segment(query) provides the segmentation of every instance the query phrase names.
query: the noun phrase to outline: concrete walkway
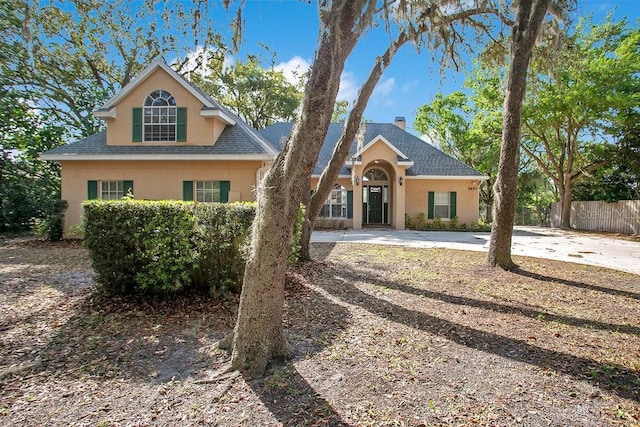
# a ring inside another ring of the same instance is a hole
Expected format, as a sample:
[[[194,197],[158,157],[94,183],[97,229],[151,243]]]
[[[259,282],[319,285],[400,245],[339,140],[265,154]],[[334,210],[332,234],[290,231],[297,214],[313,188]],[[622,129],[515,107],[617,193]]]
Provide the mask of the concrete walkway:
[[[640,242],[615,239],[600,235],[582,233],[542,227],[516,227],[512,238],[512,255],[535,257],[606,267],[640,275]],[[484,232],[415,231],[411,230],[373,229],[354,230],[349,229],[333,231],[313,231],[311,242],[334,242],[383,244],[422,248],[446,248],[488,252],[490,233]]]

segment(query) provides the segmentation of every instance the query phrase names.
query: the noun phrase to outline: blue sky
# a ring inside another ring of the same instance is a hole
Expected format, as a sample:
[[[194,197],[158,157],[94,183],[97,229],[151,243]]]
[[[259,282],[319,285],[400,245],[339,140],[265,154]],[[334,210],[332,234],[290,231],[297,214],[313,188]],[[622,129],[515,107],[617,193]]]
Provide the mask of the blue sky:
[[[292,0],[247,0],[243,13],[245,26],[241,50],[236,56],[241,59],[248,54],[258,54],[266,57],[261,43],[277,54],[276,65],[285,71],[297,68],[303,70],[312,62],[316,45],[318,23],[316,2]],[[441,92],[445,94],[462,89],[466,71],[472,63],[472,55],[466,56],[466,67],[457,72],[452,68],[444,68],[434,61],[432,52],[416,53],[413,46],[405,45],[397,54],[393,62],[383,75],[365,113],[365,119],[377,122],[392,122],[396,116],[404,116],[411,131],[418,107],[431,101],[434,95]],[[353,101],[360,85],[366,78],[375,58],[383,52],[389,37],[382,28],[370,33],[360,41],[347,63],[342,78],[339,98]],[[616,20],[626,17],[632,25],[637,25],[640,17],[640,0],[578,0],[577,10],[573,18],[593,13],[594,22],[602,22],[608,13],[612,11]],[[483,46],[477,46],[478,52]]]

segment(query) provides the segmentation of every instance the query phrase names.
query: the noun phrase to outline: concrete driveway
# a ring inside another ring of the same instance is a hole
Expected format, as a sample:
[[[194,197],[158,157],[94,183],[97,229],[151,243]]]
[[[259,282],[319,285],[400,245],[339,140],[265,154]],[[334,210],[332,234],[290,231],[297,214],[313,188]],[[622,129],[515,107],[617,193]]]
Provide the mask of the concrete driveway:
[[[513,234],[512,245],[512,255],[535,257],[606,267],[640,275],[640,242],[615,239],[600,235],[582,233],[542,227],[516,227]],[[484,232],[415,231],[411,230],[373,229],[354,230],[349,229],[333,231],[313,231],[312,242],[335,242],[383,244],[422,248],[446,248],[488,252],[490,233]]]

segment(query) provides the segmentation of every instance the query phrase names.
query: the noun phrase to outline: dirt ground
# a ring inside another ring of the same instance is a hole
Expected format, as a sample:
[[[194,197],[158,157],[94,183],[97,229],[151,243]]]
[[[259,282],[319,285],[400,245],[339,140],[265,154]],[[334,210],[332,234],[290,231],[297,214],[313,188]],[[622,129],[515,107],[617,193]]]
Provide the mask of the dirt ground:
[[[193,425],[244,426],[638,426],[640,418],[640,276],[588,266],[539,259],[515,258],[521,269],[511,273],[485,267],[483,253],[435,249],[414,249],[390,246],[316,243],[313,250],[317,261],[296,266],[287,282],[286,326],[295,351],[293,359],[273,365],[264,379],[253,379],[243,374],[213,382],[214,372],[229,359],[215,344],[233,328],[238,299],[219,301],[183,296],[170,299],[104,297],[97,289],[86,252],[78,242],[48,243],[26,238],[0,240],[0,425],[31,426],[188,426]]]

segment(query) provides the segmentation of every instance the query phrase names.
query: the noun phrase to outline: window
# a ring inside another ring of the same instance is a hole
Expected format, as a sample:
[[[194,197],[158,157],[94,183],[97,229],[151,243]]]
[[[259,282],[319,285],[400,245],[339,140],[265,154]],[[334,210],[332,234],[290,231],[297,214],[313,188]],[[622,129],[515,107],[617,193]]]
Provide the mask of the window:
[[[348,218],[348,191],[343,187],[337,185],[332,190],[319,215],[320,217],[331,218]]]
[[[101,187],[100,198],[104,200],[117,200],[121,199],[124,195],[124,186],[123,181],[101,181]]]
[[[434,192],[434,216],[443,219],[449,219],[450,196],[450,192]]]
[[[220,181],[195,181],[195,200],[199,202],[221,202],[220,193]]]
[[[230,181],[212,181],[183,181],[183,200],[188,201],[194,201],[205,203],[219,202],[226,203],[229,201]]]
[[[170,93],[163,90],[156,90],[147,96],[145,100],[143,117],[144,141],[176,141],[177,112],[175,99]]]
[[[119,200],[130,192],[133,194],[133,180],[104,180],[100,181],[92,180],[88,182],[88,191],[87,198],[90,199],[115,200]]]
[[[428,194],[428,204],[427,208],[428,214],[428,219],[433,219],[438,218],[447,220],[457,216],[457,192],[436,192],[430,191]]]
[[[371,169],[364,174],[363,181],[388,181],[388,177],[386,173],[386,172],[381,169],[373,168],[375,169]]]

